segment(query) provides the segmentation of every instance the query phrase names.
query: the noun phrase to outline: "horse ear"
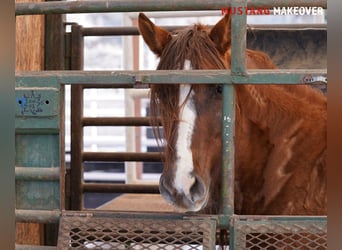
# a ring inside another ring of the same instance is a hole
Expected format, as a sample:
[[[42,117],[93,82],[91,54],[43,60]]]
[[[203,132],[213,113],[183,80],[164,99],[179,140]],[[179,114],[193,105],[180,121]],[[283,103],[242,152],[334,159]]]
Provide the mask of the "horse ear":
[[[172,37],[170,33],[164,29],[161,28],[154,24],[147,16],[140,12],[138,20],[138,24],[139,30],[144,40],[151,50],[152,51],[158,56],[160,56],[166,44],[170,41]]]
[[[224,55],[226,51],[230,48],[231,44],[231,16],[228,14],[226,14],[211,30],[209,35],[212,40],[215,44],[218,51],[223,55]]]

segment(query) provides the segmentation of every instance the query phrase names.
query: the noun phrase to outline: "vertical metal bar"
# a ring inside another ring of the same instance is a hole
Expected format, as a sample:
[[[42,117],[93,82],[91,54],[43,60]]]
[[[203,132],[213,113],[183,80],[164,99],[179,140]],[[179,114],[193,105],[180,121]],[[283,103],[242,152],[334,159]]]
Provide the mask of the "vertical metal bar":
[[[235,98],[234,85],[229,86],[225,85],[223,91],[223,136],[226,141],[223,141],[223,161],[225,168],[223,176],[228,175],[226,178],[229,186],[228,193],[230,199],[224,201],[227,202],[225,210],[223,210],[226,220],[230,220],[227,218],[234,214],[234,187],[235,175],[234,171],[235,161],[234,143],[235,123]],[[247,17],[245,12],[240,15],[232,15],[231,32],[232,36],[231,47],[231,71],[233,82],[234,84],[234,76],[237,76],[246,74],[246,33]],[[247,6],[247,0],[237,0],[232,2],[232,7],[245,9]],[[230,242],[234,243],[234,224],[229,224],[230,238]],[[234,249],[234,244],[231,243],[229,248]]]
[[[223,87],[222,117],[222,212],[225,216],[223,224],[228,225],[228,218],[234,211],[234,146],[234,131],[235,113],[234,86],[226,84]]]
[[[51,14],[53,15],[46,15],[45,20],[45,60],[45,70],[64,70],[64,23],[65,19],[64,15],[56,14],[57,15]]]
[[[225,222],[222,223],[228,226],[228,216],[234,214],[234,135],[235,127],[234,129],[235,119],[235,99],[234,86],[227,83],[223,87],[222,119],[222,164],[223,162],[222,171],[222,212],[225,217]],[[246,58],[245,54],[246,46],[246,15],[232,15],[231,34],[232,34],[231,63],[231,76],[244,74],[246,66]],[[233,1],[231,8],[243,8],[247,6],[246,0]]]
[[[71,182],[71,202],[70,202],[72,210],[81,210],[83,207],[83,193],[82,189],[83,181],[83,163],[82,159],[83,145],[83,129],[82,125],[83,109],[83,85],[71,85],[71,105],[72,109],[71,116],[71,168],[70,173],[71,179],[70,184]],[[79,25],[72,25],[71,30],[71,70],[79,70],[83,69],[83,44],[84,44],[82,31],[82,27]]]
[[[61,14],[51,15],[45,15],[45,48],[44,57],[45,63],[44,70],[64,70],[64,27],[65,15]],[[60,140],[60,165],[59,172],[60,194],[60,209],[65,209],[65,142],[64,123],[65,125],[64,104],[64,86],[60,86]],[[44,244],[49,245],[56,245],[58,236],[58,223],[49,223],[44,225]],[[52,0],[45,0],[50,1]]]
[[[242,15],[236,14],[232,16],[231,31],[232,36],[231,47],[231,69],[232,75],[241,75],[246,73],[246,32],[247,18],[245,12],[243,11]],[[232,2],[232,7],[245,9],[247,6],[247,0],[237,0]]]

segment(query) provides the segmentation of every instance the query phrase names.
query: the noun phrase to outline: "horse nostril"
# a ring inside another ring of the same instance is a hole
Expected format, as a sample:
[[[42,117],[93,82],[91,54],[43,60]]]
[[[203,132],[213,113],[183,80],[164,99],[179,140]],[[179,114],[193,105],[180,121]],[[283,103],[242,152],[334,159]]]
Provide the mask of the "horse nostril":
[[[163,174],[160,178],[159,185],[159,189],[162,196],[168,200],[171,201],[172,195],[173,192],[171,187],[170,187],[169,183],[166,178],[165,178]]]
[[[193,185],[191,186],[190,191],[190,197],[192,202],[195,202],[199,200],[203,199],[206,193],[206,189],[204,184],[202,180],[199,176],[193,176],[195,177],[195,181]]]

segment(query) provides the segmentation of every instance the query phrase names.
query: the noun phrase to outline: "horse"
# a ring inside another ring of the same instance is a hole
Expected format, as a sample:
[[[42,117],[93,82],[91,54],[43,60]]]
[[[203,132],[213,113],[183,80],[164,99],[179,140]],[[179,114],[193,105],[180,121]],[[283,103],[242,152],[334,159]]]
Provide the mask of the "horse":
[[[307,85],[264,84],[257,85],[247,84],[234,85],[235,95],[235,127],[234,144],[235,148],[234,209],[234,214],[251,215],[325,215],[327,211],[326,147],[327,111],[327,99],[321,92]],[[221,136],[222,130],[222,84],[183,84],[150,85],[150,108],[154,127],[158,126],[160,117],[166,143],[164,150],[164,166],[159,185],[161,195],[181,212],[219,213],[221,204],[222,140]],[[144,14],[140,12],[138,20],[139,31],[148,47],[160,60],[156,70],[199,70],[230,69],[231,61],[231,16],[227,14],[211,28],[201,24],[196,24],[172,33],[156,25]],[[264,52],[246,49],[246,69],[277,69],[270,57]]]

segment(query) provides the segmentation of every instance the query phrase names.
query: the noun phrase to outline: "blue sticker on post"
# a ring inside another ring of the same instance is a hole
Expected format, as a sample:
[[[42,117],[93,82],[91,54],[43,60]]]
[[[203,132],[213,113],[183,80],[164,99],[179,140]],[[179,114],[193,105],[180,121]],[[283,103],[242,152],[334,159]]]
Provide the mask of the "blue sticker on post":
[[[53,116],[57,115],[58,106],[55,105],[55,101],[57,93],[56,89],[40,89],[37,88],[33,89],[16,89],[16,116]]]
[[[21,114],[23,115],[28,114],[32,115],[36,115],[43,112],[42,106],[44,103],[41,98],[42,97],[41,93],[37,93],[33,90],[32,90],[28,93],[24,93],[24,95],[18,98],[15,99],[17,99],[17,103],[20,105],[21,109]]]

